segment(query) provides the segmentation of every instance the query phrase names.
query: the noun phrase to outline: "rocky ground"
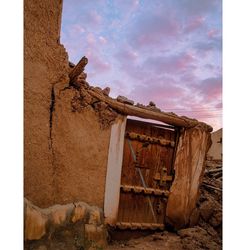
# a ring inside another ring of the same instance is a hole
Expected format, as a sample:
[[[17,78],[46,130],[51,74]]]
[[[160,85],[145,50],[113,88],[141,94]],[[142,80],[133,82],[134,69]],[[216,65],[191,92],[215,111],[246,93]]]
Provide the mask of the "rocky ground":
[[[220,161],[207,160],[205,174],[202,185],[200,189],[201,193],[194,219],[195,226],[180,230],[176,232],[172,232],[166,231],[157,233],[136,239],[132,239],[125,241],[114,241],[109,245],[107,249],[118,250],[130,250],[134,249],[155,250],[180,250],[184,249],[191,250],[201,250],[206,249],[217,250],[222,249],[222,162]]]

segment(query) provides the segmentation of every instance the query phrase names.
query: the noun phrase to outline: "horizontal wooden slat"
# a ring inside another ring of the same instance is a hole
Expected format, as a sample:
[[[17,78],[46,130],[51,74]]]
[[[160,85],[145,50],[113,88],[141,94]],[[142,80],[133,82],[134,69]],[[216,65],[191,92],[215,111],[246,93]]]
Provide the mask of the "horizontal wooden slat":
[[[140,193],[148,195],[163,196],[168,197],[169,193],[169,191],[165,190],[150,188],[146,188],[138,186],[126,185],[121,185],[121,189],[123,192],[127,192]]]
[[[164,230],[165,227],[164,224],[150,223],[143,223],[127,222],[117,222],[115,226],[116,228],[123,229],[123,230],[126,229],[137,230],[135,229],[146,230],[158,230],[156,229]]]
[[[160,139],[156,137],[153,137],[142,134],[140,134],[132,132],[127,132],[126,135],[126,137],[132,140],[136,140],[142,142],[149,142],[151,144],[157,144],[163,146],[167,146],[174,147],[175,145],[175,141],[168,140],[164,139]]]
[[[162,177],[162,180],[161,177],[160,173],[156,173],[154,177],[154,180],[160,181],[160,180],[164,181],[168,181],[168,182],[173,180],[173,176],[169,175],[166,175]]]

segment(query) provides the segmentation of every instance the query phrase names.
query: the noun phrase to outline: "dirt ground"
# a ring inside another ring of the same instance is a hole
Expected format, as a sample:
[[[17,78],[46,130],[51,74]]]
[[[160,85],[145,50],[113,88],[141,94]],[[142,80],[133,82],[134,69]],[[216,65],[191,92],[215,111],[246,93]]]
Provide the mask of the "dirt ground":
[[[221,249],[221,240],[217,237],[215,238],[204,229],[198,226],[196,227],[181,230],[176,233],[173,233],[165,231],[163,232],[136,239],[132,239],[127,241],[119,241],[114,242],[110,245],[109,245],[107,249],[118,250],[132,250],[136,249],[151,250],[180,250],[185,249],[196,250],[201,249],[199,250],[206,249],[212,249],[217,250]]]

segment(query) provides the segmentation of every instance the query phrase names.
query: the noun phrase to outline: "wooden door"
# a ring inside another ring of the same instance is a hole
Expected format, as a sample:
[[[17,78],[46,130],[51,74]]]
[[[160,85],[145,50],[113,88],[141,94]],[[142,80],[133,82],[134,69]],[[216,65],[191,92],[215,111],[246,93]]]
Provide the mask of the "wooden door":
[[[176,133],[174,128],[171,129],[164,126],[128,119],[125,135],[123,161],[121,177],[120,195],[118,216],[116,226],[121,229],[164,229],[164,223],[167,199],[173,178],[173,163],[176,144]]]

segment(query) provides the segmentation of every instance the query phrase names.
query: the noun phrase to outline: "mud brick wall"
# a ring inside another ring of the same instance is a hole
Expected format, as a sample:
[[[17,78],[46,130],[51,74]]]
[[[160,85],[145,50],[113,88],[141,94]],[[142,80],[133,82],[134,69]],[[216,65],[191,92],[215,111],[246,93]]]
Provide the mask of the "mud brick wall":
[[[53,129],[52,131],[53,145],[54,165],[56,170],[55,175],[55,190],[56,194],[55,203],[63,204],[78,201],[84,201],[91,205],[95,205],[103,208],[104,204],[104,194],[107,166],[108,154],[111,128],[101,129],[98,115],[94,109],[90,106],[85,107],[81,112],[73,112],[71,103],[76,91],[73,87],[62,91],[55,92],[55,111],[53,117]]]
[[[77,90],[69,87],[68,73],[70,72],[67,53],[60,43],[60,33],[62,6],[62,0],[45,0],[41,1],[25,0],[24,5],[24,99],[24,170],[24,196],[38,206],[44,208],[56,204],[64,204],[79,201],[84,201],[92,205],[103,207],[104,193],[110,133],[110,128],[101,129],[98,115],[91,106],[87,107],[81,112],[73,112],[71,104]]]
[[[50,137],[51,135],[51,115],[52,91],[54,86],[59,85],[64,86],[68,80],[68,56],[63,46],[59,44],[59,39],[61,20],[62,4],[62,0],[45,0],[41,1],[29,0],[25,0],[24,3],[24,195],[36,204],[42,207],[46,207],[54,203],[55,195],[53,184],[53,177],[54,171]]]

